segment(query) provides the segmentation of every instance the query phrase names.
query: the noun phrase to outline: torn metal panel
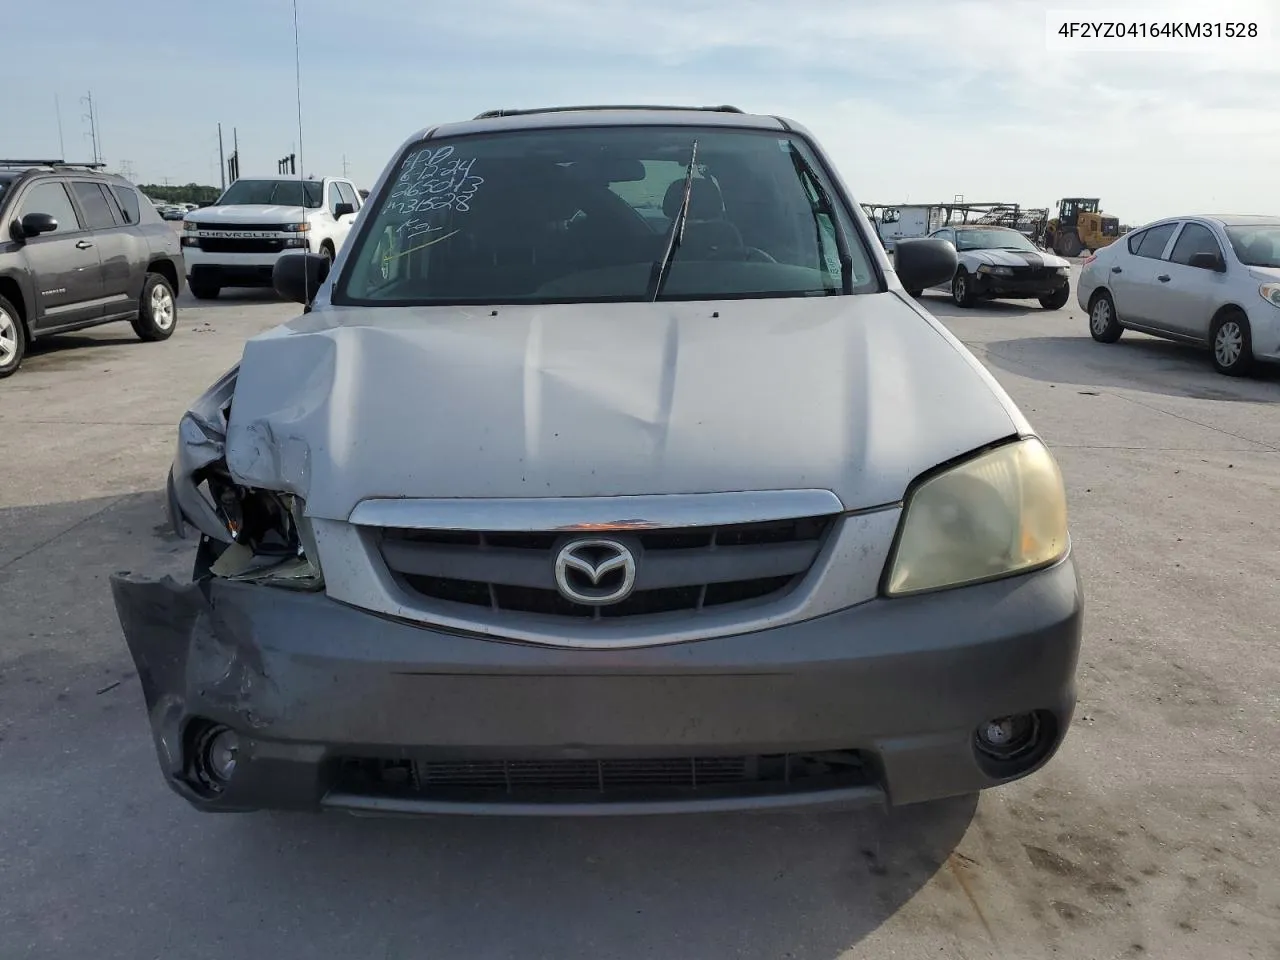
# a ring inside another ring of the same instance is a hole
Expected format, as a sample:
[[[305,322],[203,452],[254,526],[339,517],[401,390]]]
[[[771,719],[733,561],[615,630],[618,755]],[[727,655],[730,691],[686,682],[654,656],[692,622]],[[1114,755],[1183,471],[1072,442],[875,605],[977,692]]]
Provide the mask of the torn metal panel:
[[[180,421],[176,453],[167,482],[167,502],[171,524],[179,536],[185,536],[185,525],[190,524],[206,536],[228,544],[234,538],[210,497],[199,488],[204,481],[203,472],[224,460],[228,412],[237,384],[239,369],[238,364],[216,381],[191,407]]]

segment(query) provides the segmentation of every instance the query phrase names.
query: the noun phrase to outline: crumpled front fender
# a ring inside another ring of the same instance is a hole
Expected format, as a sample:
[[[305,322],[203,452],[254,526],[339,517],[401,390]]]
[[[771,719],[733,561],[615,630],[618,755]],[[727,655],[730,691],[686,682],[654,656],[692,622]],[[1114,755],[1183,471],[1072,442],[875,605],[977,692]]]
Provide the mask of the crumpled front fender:
[[[180,422],[176,454],[167,479],[167,503],[170,522],[177,535],[185,538],[188,523],[207,536],[224,543],[233,542],[230,533],[217,515],[210,499],[199,490],[195,475],[200,470],[226,457],[227,414],[238,380],[239,368],[238,364],[216,381],[191,407]]]

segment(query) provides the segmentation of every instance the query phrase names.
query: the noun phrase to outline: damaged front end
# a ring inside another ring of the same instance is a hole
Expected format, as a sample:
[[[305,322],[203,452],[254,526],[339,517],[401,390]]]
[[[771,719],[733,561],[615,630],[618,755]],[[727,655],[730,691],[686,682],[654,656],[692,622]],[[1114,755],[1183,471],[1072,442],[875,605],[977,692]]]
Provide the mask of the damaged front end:
[[[292,494],[239,483],[226,462],[226,434],[239,370],[234,367],[201,397],[184,416],[180,424],[177,452],[167,480],[167,497],[170,522],[178,537],[186,537],[188,525],[201,534],[192,577],[196,581],[211,578],[259,582],[296,589],[319,590],[324,586],[310,525],[304,514],[304,501]]]
[[[314,539],[301,496],[241,482],[228,464],[226,439],[239,367],[220,378],[181,418],[176,456],[167,479],[167,511],[177,536],[186,539],[193,528],[199,536],[190,583],[120,572],[111,577],[111,588],[119,620],[139,676],[161,766],[170,787],[201,809],[255,809],[258,804],[234,778],[235,769],[255,764],[253,740],[241,736],[271,725],[281,712],[281,692],[252,625],[223,602],[228,590],[319,592],[325,588]],[[257,765],[271,767],[269,758],[258,756]]]

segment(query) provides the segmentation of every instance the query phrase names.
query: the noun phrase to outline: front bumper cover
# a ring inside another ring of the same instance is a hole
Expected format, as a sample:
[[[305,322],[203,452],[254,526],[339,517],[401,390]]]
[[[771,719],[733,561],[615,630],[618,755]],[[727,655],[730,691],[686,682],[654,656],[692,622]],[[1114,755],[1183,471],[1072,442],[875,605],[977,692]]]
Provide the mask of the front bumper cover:
[[[162,770],[168,785],[201,810],[276,808],[479,814],[644,813],[872,802],[902,804],[974,792],[1031,773],[1057,751],[1072,716],[1083,607],[1079,578],[1070,556],[1051,568],[1010,579],[911,598],[872,601],[835,614],[758,633],[639,649],[579,650],[495,641],[375,616],[316,594],[214,579],[187,584],[117,575],[111,581],[117,611],[140,678]],[[672,796],[631,792],[620,797],[507,794],[467,797],[352,787],[342,772],[356,761],[553,762],[768,755],[853,750],[866,759],[866,779],[829,790],[759,787],[744,791],[694,789]],[[1045,748],[1035,762],[1010,776],[993,776],[974,749],[973,730],[990,718],[1041,710],[1048,721]],[[213,796],[190,775],[192,721],[227,725],[241,739],[236,769],[225,789]]]
[[[974,277],[974,293],[981,296],[1012,298],[1035,298],[1048,297],[1059,293],[1069,286],[1070,280],[1068,275],[1054,275],[1038,279],[1023,279],[1016,276],[1004,276],[979,272]]]

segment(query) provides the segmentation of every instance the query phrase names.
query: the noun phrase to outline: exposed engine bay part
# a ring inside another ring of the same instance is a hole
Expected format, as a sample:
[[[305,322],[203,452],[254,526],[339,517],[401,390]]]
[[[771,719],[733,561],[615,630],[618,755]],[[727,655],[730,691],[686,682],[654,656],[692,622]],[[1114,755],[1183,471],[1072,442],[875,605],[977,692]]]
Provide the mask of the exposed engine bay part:
[[[320,589],[323,585],[322,574],[313,559],[318,555],[302,499],[292,494],[246,486],[234,478],[226,462],[226,433],[239,370],[237,366],[217,381],[187,412],[180,423],[178,449],[168,480],[168,507],[171,525],[179,537],[185,537],[188,524],[203,534],[195,563],[194,580],[207,577],[266,582],[301,589]]]

